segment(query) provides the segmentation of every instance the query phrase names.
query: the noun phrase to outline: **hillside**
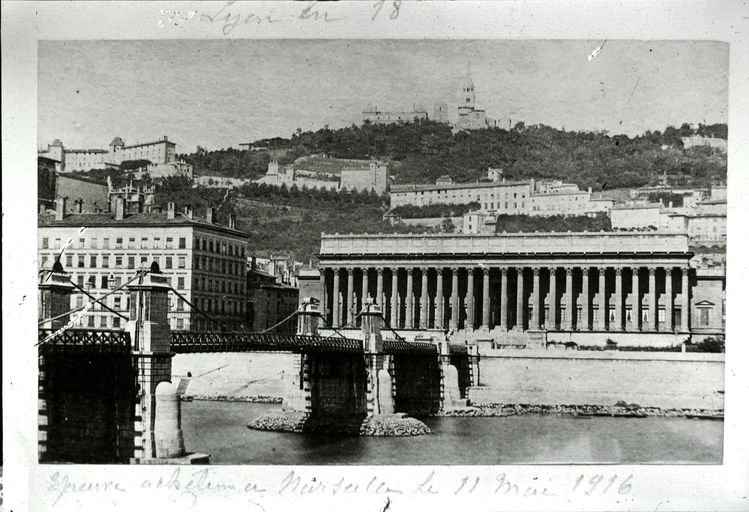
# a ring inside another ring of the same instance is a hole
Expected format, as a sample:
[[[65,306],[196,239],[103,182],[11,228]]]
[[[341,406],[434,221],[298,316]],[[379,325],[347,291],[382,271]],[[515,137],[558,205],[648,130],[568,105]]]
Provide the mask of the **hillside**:
[[[484,175],[488,167],[502,167],[506,179],[557,178],[596,190],[633,187],[656,183],[665,172],[672,185],[706,187],[713,181],[726,179],[726,154],[708,147],[683,148],[681,136],[695,135],[727,137],[726,125],[702,125],[693,130],[686,123],[679,128],[670,126],[661,131],[650,132],[634,137],[597,132],[576,132],[560,130],[542,125],[526,126],[521,122],[509,130],[494,128],[453,134],[448,125],[428,121],[405,124],[352,126],[336,130],[324,129],[313,132],[299,130],[288,139],[279,138],[256,141],[256,145],[273,149],[284,148],[288,150],[280,163],[289,163],[300,157],[324,154],[334,158],[351,159],[378,158],[394,162],[393,175],[398,183],[430,183],[443,174],[449,174],[458,182],[474,181]],[[180,156],[195,165],[196,173],[248,178],[261,177],[265,172],[271,155],[262,151],[242,151],[229,149]],[[313,162],[318,166],[322,160],[316,157]]]

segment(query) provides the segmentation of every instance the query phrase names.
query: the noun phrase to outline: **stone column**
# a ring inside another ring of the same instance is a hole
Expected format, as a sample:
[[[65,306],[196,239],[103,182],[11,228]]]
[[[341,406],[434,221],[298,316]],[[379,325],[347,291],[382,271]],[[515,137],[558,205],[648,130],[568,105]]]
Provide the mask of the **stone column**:
[[[620,266],[615,269],[615,324],[612,328],[610,325],[610,329],[618,331],[622,330],[624,325],[623,318],[623,313],[624,309],[623,304],[624,300],[623,293],[622,272],[623,270]]]
[[[458,272],[460,270],[456,267],[452,267],[451,271],[452,277],[452,281],[450,301],[451,313],[449,327],[453,330],[457,330],[458,326],[460,302],[459,303],[458,284]]]
[[[500,269],[501,277],[501,285],[500,308],[500,322],[501,330],[508,331],[508,270],[505,266]]]
[[[439,267],[435,270],[437,270],[437,288],[435,298],[435,316],[434,329],[442,329],[444,325],[443,302],[443,268]]]
[[[640,331],[640,303],[639,280],[639,267],[632,267],[632,305],[633,327],[633,331]]]
[[[565,290],[567,295],[566,308],[566,324],[565,328],[570,331],[573,331],[574,320],[576,312],[575,302],[573,298],[573,268],[568,266],[565,270],[566,274]]]
[[[673,278],[672,273],[673,269],[670,267],[665,268],[665,294],[664,298],[665,308],[665,327],[666,332],[672,332],[674,327],[673,322],[673,305],[672,280]]]
[[[327,320],[328,318],[328,311],[327,296],[326,289],[327,291],[326,282],[326,268],[319,268],[321,284],[321,293],[320,302],[322,306],[322,314],[324,319]]]
[[[464,328],[473,330],[475,324],[474,319],[474,267],[470,267],[466,269],[467,273],[467,290],[465,299],[467,314]]]
[[[689,268],[685,266],[682,270],[682,306],[681,329],[682,332],[689,332],[689,327],[690,304],[689,275]]]
[[[340,269],[336,267],[333,271],[333,287],[332,291],[333,297],[333,305],[332,303],[333,315],[332,324],[336,326],[341,326],[340,319],[339,300],[340,278]]]
[[[580,298],[582,305],[582,316],[578,324],[578,330],[590,330],[590,314],[589,281],[589,276],[590,268],[586,267],[582,267],[582,289]]]
[[[657,305],[656,282],[656,268],[653,267],[648,268],[649,282],[648,295],[649,293],[649,302],[648,306],[649,314],[649,322],[648,329],[655,332],[658,328],[657,321],[657,312],[658,310]]]
[[[485,267],[483,270],[483,277],[482,300],[482,321],[481,328],[488,330],[490,329],[489,315],[490,310],[489,287],[489,275],[490,269]]]
[[[599,309],[598,330],[605,331],[606,329],[608,313],[606,309],[606,288],[605,279],[606,267],[598,267],[599,277],[598,295],[599,303]]]
[[[391,268],[391,286],[390,309],[391,314],[390,317],[390,323],[393,328],[399,328],[398,321],[398,267]]]
[[[414,328],[413,327],[413,268],[410,267],[406,269],[407,273],[407,282],[406,305],[406,309],[405,328],[410,329]]]
[[[428,284],[428,267],[421,267],[421,289],[420,312],[420,325],[421,329],[428,329],[429,325]]]
[[[524,268],[521,267],[516,268],[517,283],[516,288],[517,288],[516,307],[516,323],[515,327],[520,331],[524,331],[524,312],[525,308],[524,287]]]
[[[556,282],[556,267],[549,267],[549,280],[550,284],[549,291],[549,320],[546,328],[552,330],[557,329],[557,305]]]
[[[540,329],[541,325],[541,316],[542,308],[541,304],[540,281],[540,268],[536,266],[533,270],[533,298],[534,318],[533,327],[536,329]]]
[[[71,310],[71,303],[70,294],[76,290],[71,282],[69,275],[65,274],[61,267],[55,271],[46,275],[42,284],[39,285],[41,297],[41,307],[39,310],[39,320],[45,322],[39,325],[39,328],[57,330],[67,325],[70,320],[70,314],[64,314]]]
[[[346,323],[351,323],[356,315],[356,311],[353,303],[354,274],[353,276],[354,271],[353,266],[347,269],[347,315]]]
[[[383,303],[384,294],[383,287],[383,268],[381,267],[376,268],[377,278],[377,288],[375,302],[382,307]]]
[[[367,300],[369,292],[369,269],[363,266],[362,271],[362,293],[360,298],[361,308],[363,308]]]

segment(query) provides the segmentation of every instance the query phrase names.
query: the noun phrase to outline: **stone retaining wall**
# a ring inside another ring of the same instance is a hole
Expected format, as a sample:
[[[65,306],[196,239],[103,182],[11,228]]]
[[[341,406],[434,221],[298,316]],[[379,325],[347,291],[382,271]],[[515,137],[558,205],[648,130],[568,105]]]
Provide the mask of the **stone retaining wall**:
[[[614,405],[618,402],[670,409],[723,409],[724,371],[724,354],[627,352],[538,351],[504,349],[481,355],[479,385],[469,389],[470,403],[483,404],[495,403],[541,405]]]

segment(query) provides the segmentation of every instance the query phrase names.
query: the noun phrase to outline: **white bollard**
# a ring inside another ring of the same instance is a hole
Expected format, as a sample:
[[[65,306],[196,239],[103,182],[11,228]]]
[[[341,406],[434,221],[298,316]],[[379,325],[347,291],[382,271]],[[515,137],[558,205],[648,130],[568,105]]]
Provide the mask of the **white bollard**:
[[[156,457],[160,459],[177,458],[185,455],[185,448],[183,434],[181,428],[181,405],[177,393],[177,389],[172,383],[164,381],[158,384],[155,391],[155,416],[154,435],[156,451]]]

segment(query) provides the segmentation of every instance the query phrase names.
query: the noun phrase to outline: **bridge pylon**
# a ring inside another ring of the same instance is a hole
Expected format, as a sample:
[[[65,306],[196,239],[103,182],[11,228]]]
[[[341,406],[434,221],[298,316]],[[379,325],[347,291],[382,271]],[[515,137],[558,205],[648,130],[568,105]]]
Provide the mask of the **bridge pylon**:
[[[52,272],[46,274],[39,285],[40,293],[40,303],[39,312],[40,328],[49,329],[59,329],[67,324],[70,318],[70,294],[73,292],[74,288],[69,275],[65,274],[62,265],[57,261],[54,266]]]
[[[171,288],[166,277],[157,271],[143,275],[127,287],[130,294],[130,312],[126,327],[133,341],[134,353],[137,368],[138,398],[136,405],[136,417],[143,419],[135,428],[141,431],[141,442],[136,441],[134,458],[146,461],[157,457],[155,436],[156,388],[162,382],[171,382],[173,354],[170,349],[171,337],[168,319],[168,293]]]

